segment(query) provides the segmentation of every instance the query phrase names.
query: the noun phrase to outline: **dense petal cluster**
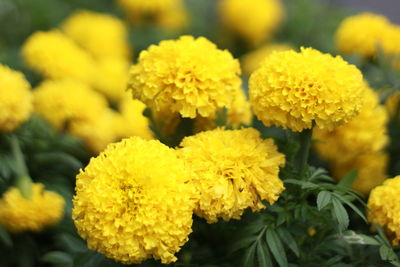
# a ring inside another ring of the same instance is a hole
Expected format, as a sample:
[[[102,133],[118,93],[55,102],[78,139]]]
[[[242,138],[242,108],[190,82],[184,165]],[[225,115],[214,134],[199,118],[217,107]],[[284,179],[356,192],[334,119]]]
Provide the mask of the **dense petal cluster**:
[[[28,199],[23,197],[18,189],[14,187],[11,188],[5,193],[0,201],[0,225],[4,226],[8,231],[13,232],[33,231],[36,232],[40,231],[44,228],[58,223],[64,213],[64,207],[65,201],[61,196],[53,192],[44,190],[44,186],[41,184],[32,184],[32,196]]]
[[[124,118],[124,125],[126,128],[126,136],[138,136],[148,140],[153,139],[153,134],[149,127],[149,119],[142,114],[146,107],[145,104],[137,100],[129,98],[125,98],[125,99],[121,101],[119,105],[119,109],[121,113]]]
[[[36,32],[27,39],[22,49],[22,55],[27,65],[39,73],[47,78],[57,79],[62,78],[69,78],[79,80],[88,83],[92,83],[95,70],[95,66],[93,60],[89,54],[60,31],[54,30],[47,32]]]
[[[277,29],[281,22],[283,17],[283,8],[282,3],[278,0],[221,0],[219,3],[219,14],[223,24],[234,32],[253,45],[257,45],[270,38],[275,30]]]
[[[22,73],[15,71],[4,65],[0,65],[0,114],[0,132],[7,132],[12,131],[18,127],[23,122],[27,120],[31,113],[33,108],[32,100],[33,98],[30,89],[30,85]]]
[[[114,57],[128,59],[130,54],[128,39],[128,31],[126,25],[120,20],[114,16],[88,11],[78,11],[70,16],[62,25],[62,29],[68,37],[72,39],[87,51],[97,58],[110,57]]]
[[[284,165],[285,161],[284,155],[278,152],[272,139],[263,140],[257,130],[250,128],[238,130],[226,130],[219,128],[214,130],[199,133],[194,136],[187,137],[180,143],[179,155],[186,163],[192,174],[192,181],[198,191],[199,199],[195,212],[199,216],[204,218],[210,223],[216,222],[220,216],[226,220],[233,218],[238,220],[246,208],[250,208],[255,211],[265,208],[262,199],[273,205],[285,187],[278,176],[279,167]]]
[[[377,223],[386,229],[389,235],[389,237],[392,241],[393,245],[399,245],[400,237],[400,204],[399,200],[400,188],[400,175],[393,178],[386,180],[383,185],[379,186],[372,190],[370,196],[368,200],[368,206],[369,210],[368,217],[369,221],[372,222]]]
[[[388,114],[383,106],[379,105],[379,97],[373,90],[368,88],[365,93],[364,104],[358,116],[357,116],[349,122],[336,128],[331,131],[317,128],[314,131],[314,138],[318,140],[315,144],[315,148],[320,156],[329,161],[336,162],[342,162],[354,159],[354,158],[363,153],[381,151],[387,144],[389,140],[387,130]]]
[[[79,234],[87,240],[89,248],[100,252],[111,258],[124,263],[139,263],[149,258],[161,259],[162,263],[169,263],[177,260],[174,255],[187,240],[191,230],[195,194],[193,188],[189,182],[189,176],[182,160],[178,159],[175,150],[171,149],[157,141],[146,141],[138,137],[133,137],[110,145],[97,158],[92,158],[89,164],[77,177],[76,194],[73,200],[73,218]]]
[[[276,43],[278,44],[270,44],[262,46],[262,47],[248,53],[244,55],[241,59],[243,73],[248,74],[250,74],[256,70],[267,56],[269,56],[272,52],[277,51],[285,51],[290,50],[293,48],[289,45]]]
[[[372,57],[376,55],[379,47],[386,53],[390,55],[396,54],[400,54],[400,48],[398,44],[400,40],[400,27],[393,24],[384,16],[371,13],[363,13],[348,17],[341,23],[336,33],[336,44],[337,48],[341,53],[348,54],[359,54],[364,57]]]
[[[256,116],[267,126],[276,125],[296,131],[300,131],[311,128],[314,122],[318,127],[331,129],[348,121],[358,114],[363,102],[364,84],[362,74],[354,65],[350,65],[339,56],[335,57],[320,52],[311,48],[302,48],[300,53],[292,51],[273,52],[251,76],[249,81],[251,105]]]
[[[224,107],[229,107],[232,102],[235,92],[240,86],[240,69],[239,62],[233,58],[229,52],[217,49],[216,45],[202,37],[195,39],[190,36],[184,36],[176,40],[163,41],[157,46],[153,45],[141,53],[137,64],[131,67],[128,88],[133,92],[133,97],[139,99],[151,108],[157,111],[167,108],[172,112],[178,112],[184,117],[194,118],[198,115],[205,117],[212,116],[218,110]]]

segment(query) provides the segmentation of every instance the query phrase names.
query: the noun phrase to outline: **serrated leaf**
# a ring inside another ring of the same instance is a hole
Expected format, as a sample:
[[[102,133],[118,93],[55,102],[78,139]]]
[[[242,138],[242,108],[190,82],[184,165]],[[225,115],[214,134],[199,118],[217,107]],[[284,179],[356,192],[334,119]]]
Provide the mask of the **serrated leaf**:
[[[255,243],[248,249],[247,249],[244,255],[243,260],[243,266],[246,267],[253,267],[254,265],[255,251],[256,247],[256,243]]]
[[[349,230],[350,231],[346,231],[343,235],[346,242],[353,244],[368,245],[378,246],[381,245],[375,238],[362,234],[357,234],[356,232]]]
[[[293,252],[298,258],[299,256],[299,250],[297,245],[293,237],[289,232],[289,231],[283,228],[279,228],[277,231],[278,234],[283,241]]]
[[[266,232],[266,238],[268,246],[270,249],[275,259],[281,267],[287,267],[288,263],[284,248],[282,242],[277,234],[274,229],[268,228]]]
[[[354,169],[347,173],[343,178],[338,184],[338,186],[340,186],[350,188],[354,182],[357,177],[358,173],[358,169]]]
[[[8,247],[12,247],[13,243],[11,238],[8,232],[1,226],[0,227],[0,239],[4,245]]]
[[[341,201],[349,206],[354,211],[366,222],[367,222],[367,219],[363,213],[352,203],[344,197],[336,193],[333,193],[333,195]]]
[[[72,256],[67,253],[60,251],[53,251],[45,254],[41,259],[44,262],[56,264],[65,264],[69,266],[72,266],[73,262],[73,260]]]
[[[331,193],[327,191],[324,190],[319,193],[317,197],[317,204],[318,210],[321,210],[327,205],[331,202]]]
[[[338,221],[340,231],[342,231],[348,228],[349,222],[349,217],[346,210],[343,205],[338,199],[334,198],[332,198],[332,202],[334,209],[334,213]]]
[[[257,260],[259,264],[260,267],[273,267],[273,264],[271,260],[271,256],[268,249],[267,244],[262,240],[258,243],[257,248]]]

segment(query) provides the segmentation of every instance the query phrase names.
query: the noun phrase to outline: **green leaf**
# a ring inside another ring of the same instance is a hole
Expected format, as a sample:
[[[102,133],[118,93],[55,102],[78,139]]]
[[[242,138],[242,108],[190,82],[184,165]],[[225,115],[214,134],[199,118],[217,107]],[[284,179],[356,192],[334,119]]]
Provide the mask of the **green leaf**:
[[[0,239],[3,243],[4,245],[8,247],[12,247],[13,243],[11,238],[8,232],[1,226],[0,227]]]
[[[53,251],[45,254],[41,259],[44,262],[56,264],[64,264],[70,266],[74,265],[73,264],[73,260],[72,256],[67,253],[60,251]]]
[[[344,233],[343,238],[344,236],[345,241],[351,244],[370,245],[376,246],[380,246],[381,245],[379,241],[374,238],[373,237],[362,234],[358,234],[355,232],[350,230],[345,232]]]
[[[256,243],[252,243],[254,244],[248,249],[246,251],[243,258],[243,266],[246,267],[253,267],[254,265],[255,251],[256,247]]]
[[[267,243],[274,257],[278,263],[281,267],[287,267],[288,263],[285,252],[282,242],[276,233],[274,229],[268,228],[266,232],[266,237]]]
[[[253,243],[255,242],[256,237],[252,236],[248,237],[247,237],[240,239],[237,240],[229,247],[228,254],[231,254],[237,251],[238,250],[245,248],[249,246]]]
[[[309,182],[303,181],[292,179],[287,179],[283,181],[286,183],[293,184],[295,184],[300,185],[302,189],[313,188],[319,187],[317,186],[319,185]]]
[[[354,182],[357,177],[358,173],[358,171],[359,170],[355,169],[347,173],[344,177],[338,184],[338,186],[340,186],[350,188]]]
[[[299,250],[297,245],[293,237],[288,230],[283,228],[279,228],[277,231],[278,234],[283,241],[293,252],[298,258],[299,256]]]
[[[333,193],[333,195],[341,201],[346,204],[352,209],[366,222],[367,222],[367,219],[363,213],[352,203],[344,197],[336,193]]]
[[[317,197],[317,204],[318,210],[321,210],[327,205],[331,202],[331,193],[327,191],[324,190],[319,193]]]
[[[260,267],[273,267],[273,264],[271,260],[271,256],[268,249],[267,244],[262,240],[258,243],[257,248],[257,260],[259,264]]]
[[[349,218],[346,210],[343,205],[338,199],[334,198],[332,198],[333,208],[334,206],[334,212],[339,224],[339,230],[341,231],[346,230],[349,224]]]

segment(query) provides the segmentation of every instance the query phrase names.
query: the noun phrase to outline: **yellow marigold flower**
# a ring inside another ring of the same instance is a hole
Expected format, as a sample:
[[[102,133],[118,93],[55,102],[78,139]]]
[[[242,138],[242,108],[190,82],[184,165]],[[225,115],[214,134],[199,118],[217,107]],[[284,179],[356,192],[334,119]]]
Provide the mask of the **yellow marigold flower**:
[[[133,97],[138,99],[157,112],[166,108],[173,112],[178,112],[184,117],[194,118],[198,115],[205,117],[212,116],[217,110],[230,105],[233,99],[235,90],[240,87],[240,68],[239,64],[228,51],[224,51],[217,49],[216,45],[202,37],[195,39],[190,36],[183,36],[177,40],[162,41],[158,46],[153,45],[140,54],[138,64],[131,67],[128,88],[133,92]]]
[[[379,104],[379,96],[372,90],[368,88],[365,92],[365,101],[363,107],[358,115],[349,122],[330,131],[325,129],[314,128],[314,138],[319,141],[315,143],[315,147],[319,155],[325,159],[331,162],[347,161],[353,159],[362,153],[375,152],[382,150],[388,142],[388,135],[386,125],[388,121],[388,116],[384,107]]]
[[[32,184],[32,195],[30,199],[27,199],[23,197],[18,189],[14,187],[10,188],[3,196],[0,200],[0,224],[4,226],[8,231],[16,233],[26,231],[40,232],[45,227],[57,224],[64,214],[64,207],[65,201],[61,196],[53,192],[45,190],[43,184]]]
[[[265,58],[275,51],[285,51],[290,50],[293,48],[289,45],[285,44],[269,44],[250,52],[246,54],[241,58],[242,68],[243,72],[246,74],[250,74],[256,70],[261,64]]]
[[[0,132],[7,132],[15,130],[19,125],[28,119],[33,109],[32,98],[32,94],[30,90],[30,85],[22,73],[15,71],[4,65],[0,65],[0,111]]]
[[[87,240],[89,248],[100,252],[108,257],[126,264],[139,263],[149,258],[161,259],[162,263],[170,263],[176,260],[174,253],[178,252],[181,246],[188,241],[188,236],[191,232],[192,216],[195,195],[193,187],[188,183],[189,177],[182,160],[178,159],[175,150],[169,148],[158,141],[147,141],[137,137],[132,137],[110,145],[97,158],[92,158],[89,164],[77,177],[76,194],[73,200],[73,219],[81,237]]]
[[[116,103],[125,97],[128,78],[129,68],[129,62],[126,60],[118,58],[104,58],[98,60],[97,65],[97,71],[95,75],[94,87],[100,92],[106,96],[110,101]]]
[[[384,16],[371,13],[363,13],[346,18],[342,23],[341,23],[336,33],[336,46],[341,53],[348,54],[358,53],[364,57],[372,57],[377,54],[378,45],[382,48],[384,52],[389,54],[400,53],[400,49],[395,39],[399,40],[400,36],[400,31]]]
[[[97,118],[108,106],[106,99],[100,94],[95,91],[85,84],[77,81],[69,80],[48,80],[41,83],[34,91],[34,111],[45,119],[58,130],[68,129],[68,124],[73,121],[86,120],[93,118]]]
[[[391,118],[392,117],[400,117],[400,105],[399,107],[400,101],[400,91],[397,91],[387,98],[386,103],[385,101],[385,106]]]
[[[180,145],[182,148],[178,150],[180,156],[186,163],[192,174],[192,180],[198,191],[199,199],[195,212],[199,216],[204,218],[210,223],[215,223],[220,216],[226,221],[232,218],[239,219],[245,209],[250,208],[255,211],[265,208],[262,199],[272,204],[277,200],[284,188],[282,181],[278,178],[279,167],[284,165],[285,161],[284,155],[278,152],[272,139],[263,140],[257,130],[251,128],[236,130],[226,130],[219,128],[214,130],[198,133],[197,135],[184,138]]]
[[[124,123],[126,127],[126,137],[134,136],[138,136],[148,140],[153,139],[153,134],[149,127],[149,122],[148,118],[143,115],[143,112],[146,107],[143,103],[138,100],[129,98],[128,97],[120,102],[119,109],[124,119]]]
[[[266,40],[270,39],[274,31],[277,29],[281,22],[283,17],[283,8],[282,3],[278,0],[220,0],[218,8],[222,23],[238,35],[253,45],[257,45]]]
[[[128,40],[128,33],[127,26],[119,19],[113,16],[106,14],[98,13],[90,11],[81,10],[81,11],[76,12],[66,19],[66,20],[62,25],[62,29],[66,35],[75,41],[81,46],[92,54],[95,58],[110,57],[116,57],[124,59],[128,59],[130,55],[130,50]]]
[[[372,222],[377,223],[386,229],[389,235],[389,237],[392,241],[393,245],[399,245],[400,235],[400,216],[399,218],[400,210],[399,194],[400,192],[400,175],[393,178],[386,180],[383,185],[379,186],[372,190],[370,196],[368,200],[368,206],[369,210],[368,217],[369,221]]]
[[[164,12],[163,12],[157,17],[156,22],[157,24],[166,29],[173,30],[178,30],[183,28],[188,24],[189,20],[189,15],[185,7],[182,2],[179,1],[174,8],[168,9]]]
[[[22,49],[22,54],[27,65],[47,78],[59,79],[60,78],[69,78],[78,80],[89,83],[92,83],[95,69],[93,60],[88,53],[81,48],[69,38],[57,30],[46,32],[36,32],[27,39]]]
[[[363,103],[364,84],[362,74],[354,65],[350,65],[339,56],[333,57],[328,54],[324,54],[312,48],[302,48],[300,53],[293,51],[273,52],[251,76],[249,81],[250,93],[250,99],[255,115],[267,126],[276,125],[296,131],[301,131],[312,127],[314,121],[318,127],[331,129],[348,121],[357,115]]]
[[[370,192],[371,189],[381,184],[386,178],[386,171],[388,164],[388,157],[386,153],[380,152],[370,152],[368,153],[360,154],[359,156],[353,159],[346,162],[336,162],[332,164],[333,175],[337,180],[341,180],[348,172],[354,169],[358,169],[358,175],[355,181],[352,186],[352,188],[366,195]]]

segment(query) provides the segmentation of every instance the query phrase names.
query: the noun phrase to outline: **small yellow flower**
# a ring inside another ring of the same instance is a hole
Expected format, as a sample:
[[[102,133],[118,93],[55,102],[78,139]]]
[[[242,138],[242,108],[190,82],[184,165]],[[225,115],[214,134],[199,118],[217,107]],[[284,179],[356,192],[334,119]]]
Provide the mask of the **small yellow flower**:
[[[64,33],[96,58],[111,57],[115,57],[127,60],[130,55],[130,51],[128,39],[128,30],[126,25],[119,19],[110,15],[83,10],[74,13],[69,17],[66,20],[61,27]]]
[[[38,232],[46,227],[54,225],[58,223],[64,214],[64,207],[65,201],[61,196],[53,192],[44,190],[44,186],[41,184],[32,184],[32,195],[30,199],[27,199],[23,197],[18,189],[14,187],[11,188],[5,193],[0,201],[0,224],[4,226],[9,231],[15,233],[26,231],[31,231]]]
[[[132,91],[133,97],[139,99],[155,111],[168,110],[173,113],[178,112],[184,117],[194,118],[199,115],[205,117],[213,116],[216,111],[224,107],[229,107],[234,97],[235,90],[240,87],[241,81],[239,77],[240,71],[239,62],[233,58],[229,52],[217,49],[216,45],[202,37],[195,39],[190,36],[183,36],[176,40],[162,41],[158,46],[153,45],[141,53],[137,64],[131,67],[128,88]]]
[[[294,131],[300,131],[311,128],[314,122],[318,127],[331,129],[348,121],[357,115],[362,106],[363,100],[364,84],[362,74],[354,65],[350,65],[339,56],[333,57],[328,54],[324,54],[312,48],[301,48],[301,52],[289,51],[273,52],[251,76],[249,81],[250,93],[250,101],[255,115],[267,126],[276,125]]]
[[[257,45],[266,40],[270,39],[275,30],[278,28],[283,18],[283,12],[284,12],[282,4],[279,0],[220,0],[218,8],[222,23],[228,28],[247,41],[252,45]]]
[[[132,137],[110,145],[97,157],[92,159],[86,168],[77,176],[76,193],[73,200],[73,219],[81,237],[87,240],[89,248],[100,252],[108,257],[126,264],[139,263],[150,258],[160,259],[164,264],[176,261],[175,253],[179,251],[181,246],[188,241],[188,236],[191,232],[192,218],[195,196],[193,187],[188,183],[189,177],[182,160],[178,159],[175,150],[171,149],[157,141],[146,141],[138,137]]]
[[[30,36],[25,42],[22,49],[23,58],[28,66],[42,75],[47,78],[57,79],[70,78],[85,82],[90,84],[93,82],[95,67],[93,60],[87,52],[81,48],[64,34],[56,30],[46,32],[37,32]]]
[[[4,65],[0,65],[0,114],[0,132],[9,132],[14,130],[22,123],[28,119],[33,109],[32,96],[30,89],[30,85],[22,73],[15,71]]]
[[[384,185],[379,186],[372,190],[370,196],[368,200],[368,218],[370,222],[377,223],[386,229],[389,235],[389,237],[392,241],[393,245],[399,245],[400,237],[400,204],[399,200],[400,188],[400,176],[395,177],[387,180],[382,184]]]
[[[239,219],[245,209],[250,208],[255,212],[265,207],[261,200],[266,200],[270,205],[274,203],[285,188],[278,176],[279,168],[285,164],[285,156],[278,152],[272,139],[263,140],[258,131],[252,128],[237,130],[226,130],[219,128],[211,131],[202,132],[194,136],[187,137],[180,143],[179,155],[186,163],[187,167],[191,170],[193,183],[196,187],[199,195],[199,201],[195,210],[196,215],[204,218],[210,223],[215,223],[221,216],[224,220]]]

